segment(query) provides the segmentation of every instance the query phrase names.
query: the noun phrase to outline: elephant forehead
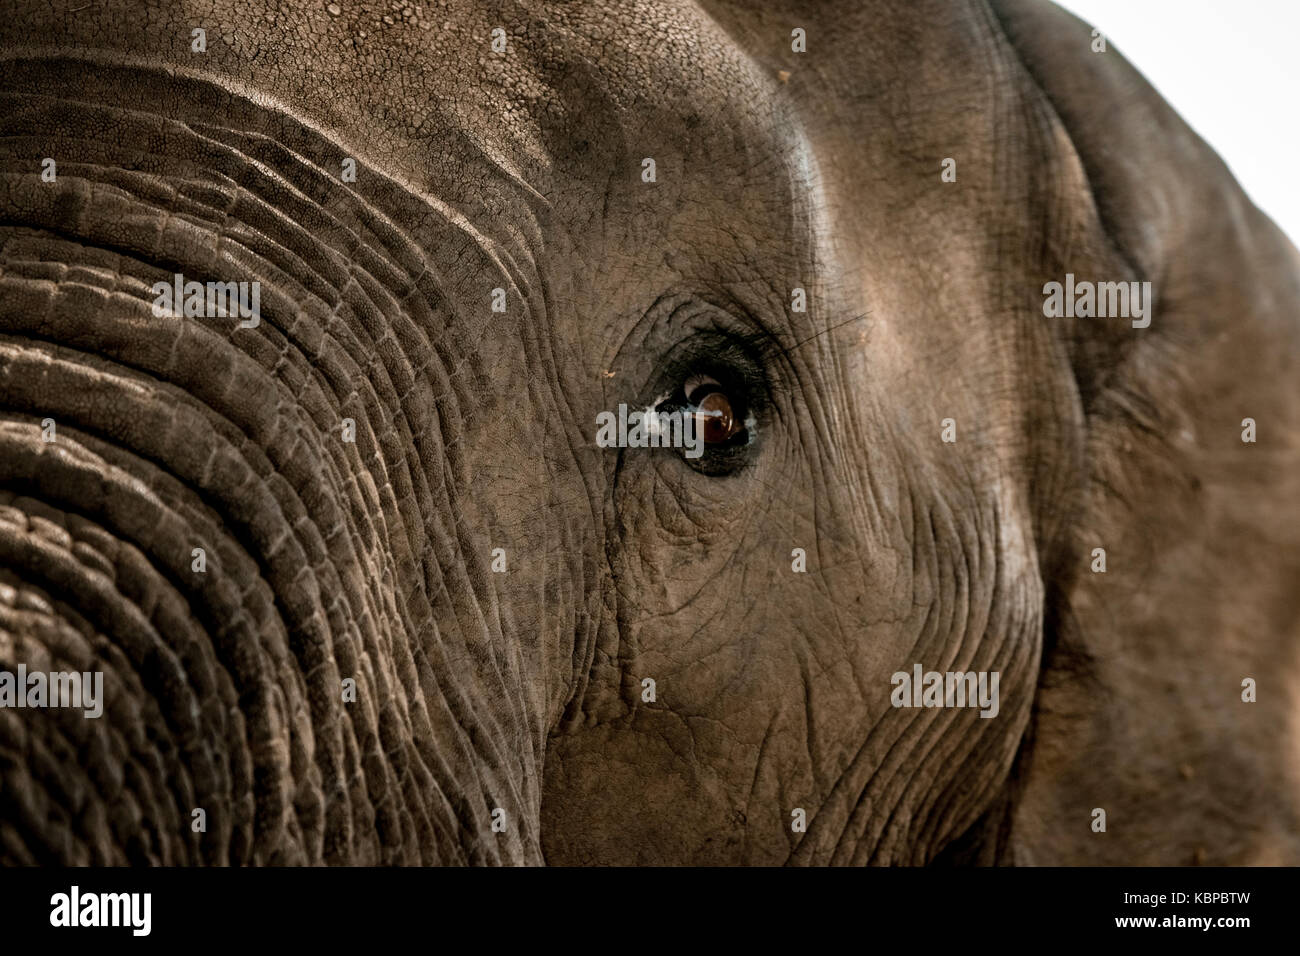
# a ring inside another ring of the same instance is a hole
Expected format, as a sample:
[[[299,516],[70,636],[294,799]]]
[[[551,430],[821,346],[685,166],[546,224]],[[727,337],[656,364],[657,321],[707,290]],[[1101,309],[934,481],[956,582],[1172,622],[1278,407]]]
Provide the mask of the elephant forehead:
[[[332,3],[289,3],[255,0],[108,0],[61,15],[37,0],[19,0],[0,25],[0,58],[68,52],[93,60],[180,71],[293,113],[418,193],[431,191],[453,200],[481,180],[484,159],[533,195],[569,197],[569,190],[604,185],[620,176],[639,182],[642,160],[658,149],[671,167],[690,153],[701,194],[724,200],[717,187],[741,180],[724,169],[745,169],[749,183],[779,194],[788,178],[779,157],[798,158],[798,141],[781,115],[775,72],[756,69],[714,21],[691,4],[542,4],[458,0],[442,5],[365,0]]]

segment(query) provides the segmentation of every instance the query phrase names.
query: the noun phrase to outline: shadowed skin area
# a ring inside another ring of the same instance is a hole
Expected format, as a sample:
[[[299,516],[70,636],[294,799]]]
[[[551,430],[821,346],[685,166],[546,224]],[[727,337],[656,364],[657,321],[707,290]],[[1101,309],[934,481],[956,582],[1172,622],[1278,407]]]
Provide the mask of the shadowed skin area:
[[[1300,588],[1300,258],[1214,156],[1114,50],[1094,55],[1089,26],[1038,0],[679,4],[100,2],[71,14],[22,0],[0,22],[0,669],[103,671],[105,714],[0,708],[0,861],[22,864],[611,863],[803,864],[1300,862]],[[709,473],[670,449],[598,448],[595,415],[622,404],[643,409],[702,369],[752,413],[755,440]],[[1044,317],[1042,286],[1065,277],[1153,283],[1153,321]],[[151,286],[178,273],[196,281],[260,281],[262,320],[153,316]],[[892,707],[892,673],[997,671],[1000,709]]]

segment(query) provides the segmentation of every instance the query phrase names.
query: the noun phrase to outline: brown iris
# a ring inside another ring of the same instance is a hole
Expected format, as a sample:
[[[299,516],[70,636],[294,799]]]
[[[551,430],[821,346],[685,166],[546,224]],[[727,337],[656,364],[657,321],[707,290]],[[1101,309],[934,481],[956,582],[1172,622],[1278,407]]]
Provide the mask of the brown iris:
[[[694,376],[685,383],[684,390],[688,400],[695,406],[698,426],[701,430],[703,441],[707,444],[723,444],[731,439],[742,430],[744,426],[718,381],[708,376]]]
[[[727,442],[739,432],[741,427],[735,416],[729,399],[721,391],[713,391],[704,396],[696,405],[699,426],[702,430],[703,441],[707,444],[719,444]]]

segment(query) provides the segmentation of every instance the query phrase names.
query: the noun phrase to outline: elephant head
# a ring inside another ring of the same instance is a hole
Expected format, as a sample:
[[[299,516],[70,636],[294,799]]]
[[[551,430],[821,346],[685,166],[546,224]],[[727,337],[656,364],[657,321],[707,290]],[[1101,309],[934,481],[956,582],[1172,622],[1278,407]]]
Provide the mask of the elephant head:
[[[387,4],[108,0],[67,15],[21,0],[0,29],[0,672],[102,675],[102,716],[55,705],[0,708],[0,859],[21,863],[1228,863],[1299,859],[1298,699],[1300,258],[1208,149],[1114,49],[1095,51],[1092,28],[1040,0],[753,4],[737,2]],[[599,441],[597,423],[621,408],[679,415],[699,450]],[[1128,294],[1128,312],[1049,304],[1085,282]]]

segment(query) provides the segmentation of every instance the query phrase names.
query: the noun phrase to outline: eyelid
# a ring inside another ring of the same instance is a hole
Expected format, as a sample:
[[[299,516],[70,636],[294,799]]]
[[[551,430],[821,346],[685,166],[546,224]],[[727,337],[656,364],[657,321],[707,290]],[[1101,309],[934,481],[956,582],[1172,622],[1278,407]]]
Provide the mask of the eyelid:
[[[683,392],[688,399],[697,389],[705,385],[715,385],[721,387],[722,383],[715,378],[709,375],[699,373],[695,373],[686,379],[683,385]]]
[[[640,390],[642,400],[663,392],[671,393],[670,401],[683,402],[687,381],[694,387],[696,378],[712,380],[734,402],[743,407],[742,415],[761,423],[770,416],[779,416],[783,396],[794,387],[798,377],[788,367],[789,356],[786,345],[742,306],[727,307],[695,295],[690,307],[676,302],[671,333],[677,341],[665,350],[654,378]],[[649,404],[655,408],[662,402],[661,398]]]

